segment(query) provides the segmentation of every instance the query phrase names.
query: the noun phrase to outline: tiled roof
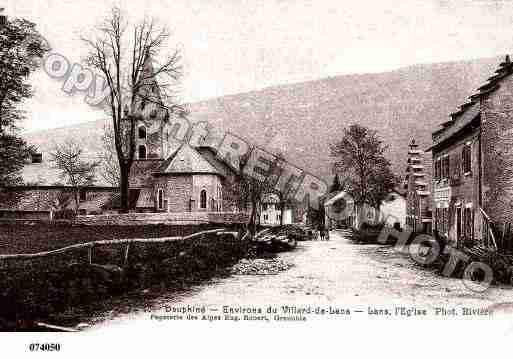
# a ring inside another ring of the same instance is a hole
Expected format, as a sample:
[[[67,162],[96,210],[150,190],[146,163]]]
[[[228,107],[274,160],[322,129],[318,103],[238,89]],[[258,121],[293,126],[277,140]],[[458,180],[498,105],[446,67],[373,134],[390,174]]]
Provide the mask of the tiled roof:
[[[219,173],[221,173],[226,177],[235,172],[227,163],[223,161],[218,158],[214,149],[210,147],[206,146],[204,147],[197,147],[196,150],[213,166],[217,169]]]
[[[4,210],[27,211],[49,211],[61,204],[67,204],[68,209],[73,204],[72,193],[71,191],[31,189],[27,190],[21,189],[7,189],[0,194],[0,209]]]
[[[459,115],[458,119],[454,121],[453,125],[449,127],[442,132],[437,136],[433,136],[433,147],[440,144],[453,136],[468,125],[474,120],[478,118],[480,114],[479,103],[475,103],[467,109],[460,115]]]
[[[41,186],[37,187],[20,187],[3,189],[0,195],[0,210],[25,211],[42,211],[46,212],[64,208],[75,209],[74,193],[72,187],[62,186]],[[116,195],[117,189],[113,188],[112,190],[106,190],[104,189],[99,192],[88,192],[89,200],[80,202],[79,209],[90,211],[107,208],[112,201],[112,197]]]
[[[480,112],[480,105],[479,100],[481,97],[494,91],[500,87],[500,81],[513,73],[513,64],[510,60],[509,54],[507,55],[504,61],[499,64],[499,66],[494,75],[488,78],[488,82],[482,86],[478,88],[478,92],[469,97],[470,101],[461,105],[459,110],[451,114],[451,120],[441,124],[442,128],[434,132],[433,133],[433,145],[427,150],[430,150],[455,135],[474,120],[479,118]]]
[[[194,173],[217,174],[222,176],[226,175],[222,171],[212,164],[196,149],[187,144],[183,144],[166,160],[161,164],[157,172],[160,174],[183,174]]]

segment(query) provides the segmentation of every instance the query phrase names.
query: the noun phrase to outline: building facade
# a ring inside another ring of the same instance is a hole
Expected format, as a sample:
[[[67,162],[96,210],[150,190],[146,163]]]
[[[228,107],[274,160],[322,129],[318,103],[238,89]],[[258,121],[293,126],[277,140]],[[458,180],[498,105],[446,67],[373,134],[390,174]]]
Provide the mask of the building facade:
[[[143,67],[142,76],[152,79],[143,81],[136,98],[134,108],[125,110],[125,119],[135,119],[136,123],[135,139],[136,151],[129,178],[129,208],[131,212],[241,212],[236,202],[226,195],[227,187],[231,185],[236,174],[232,168],[218,157],[214,148],[209,147],[205,139],[192,141],[187,140],[179,142],[175,140],[172,123],[180,114],[172,113],[163,103],[158,85],[152,74],[153,68],[151,57],[147,55]],[[8,203],[0,203],[0,209],[4,216],[25,216],[51,218],[53,211],[55,198],[74,190],[64,186],[38,186],[34,188],[25,186],[17,188],[7,188],[1,189],[5,197],[8,193],[17,194],[9,197],[13,200]],[[107,213],[119,209],[119,188],[102,188],[90,186],[80,189],[78,214],[94,214]],[[122,124],[129,126],[132,122],[126,121]],[[41,162],[40,156],[33,163]]]
[[[405,227],[415,233],[431,233],[432,227],[431,201],[429,185],[429,177],[425,170],[423,159],[423,151],[419,149],[418,145],[413,138],[409,145],[407,161],[406,175],[403,184],[403,188],[406,198],[406,214]]]
[[[467,246],[478,244],[502,250],[510,247],[511,237],[504,229],[513,221],[513,153],[511,149],[513,142],[513,66],[508,55],[486,84],[478,89],[478,93],[471,96],[469,102],[461,106],[459,111],[451,114],[451,120],[442,124],[442,128],[432,134],[433,144],[431,148],[435,173],[433,180],[433,199],[436,208],[433,214],[434,231],[447,238],[454,246]]]
[[[260,218],[260,224],[266,226],[276,226],[282,224],[284,225],[293,223],[293,212],[291,207],[285,206],[283,212],[277,195],[268,195],[263,197],[264,198],[260,206],[261,207],[259,212]]]
[[[347,227],[360,228],[363,223],[374,225],[381,224],[389,226],[393,226],[398,224],[401,228],[405,228],[406,218],[406,197],[397,190],[389,193],[380,206],[379,210],[369,205],[357,206],[351,196],[346,191],[341,191],[335,194],[323,203],[325,219],[324,220],[326,228],[330,229]]]

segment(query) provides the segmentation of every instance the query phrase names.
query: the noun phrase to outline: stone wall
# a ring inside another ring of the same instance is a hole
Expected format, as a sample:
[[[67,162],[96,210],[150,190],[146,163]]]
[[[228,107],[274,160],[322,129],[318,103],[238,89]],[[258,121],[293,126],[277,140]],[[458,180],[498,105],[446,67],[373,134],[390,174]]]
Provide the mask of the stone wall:
[[[181,212],[179,213],[139,213],[119,214],[103,215],[77,216],[75,223],[97,225],[135,225],[158,224],[164,224],[168,225],[175,224],[201,224],[214,223],[223,224],[246,223],[249,217],[244,213],[210,212]]]
[[[495,91],[484,97],[481,101],[481,111],[482,165],[483,174],[482,183],[483,208],[494,222],[513,221],[513,95],[513,76],[509,75],[500,82],[500,87]]]
[[[213,207],[212,199],[216,204],[219,203],[222,190],[221,185],[221,181],[219,176],[210,174],[193,174],[192,199],[194,200],[193,205],[194,205],[193,210],[198,211],[216,211],[217,209]],[[207,209],[200,209],[200,193],[202,190],[206,190],[207,196]]]
[[[164,211],[175,212],[186,212],[190,211],[190,200],[192,196],[192,176],[188,175],[167,175],[165,176],[157,177],[155,181],[155,185],[154,189],[155,193],[155,198],[158,198],[157,193],[160,188],[164,191],[164,196],[167,201],[167,206],[164,204]]]

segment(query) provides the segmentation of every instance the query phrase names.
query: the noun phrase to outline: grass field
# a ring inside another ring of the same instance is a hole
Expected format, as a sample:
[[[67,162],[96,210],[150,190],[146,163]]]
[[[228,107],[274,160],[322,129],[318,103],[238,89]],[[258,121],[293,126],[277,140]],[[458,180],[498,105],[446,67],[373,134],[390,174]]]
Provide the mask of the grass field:
[[[126,238],[153,238],[175,236],[182,236],[203,230],[221,227],[218,225],[149,225],[117,226],[113,225],[107,226],[83,225],[78,225],[63,223],[56,224],[39,222],[31,222],[34,224],[26,224],[7,222],[5,223],[0,223],[0,254],[33,253],[56,249],[75,244],[99,240],[108,240]]]
[[[152,297],[181,291],[217,276],[229,275],[229,267],[248,255],[249,244],[229,234],[208,233],[191,239],[181,239],[165,242],[142,241],[129,245],[108,244],[92,249],[88,258],[87,248],[79,248],[65,253],[23,260],[12,260],[0,261],[0,331],[26,330],[37,330],[34,323],[40,321],[72,327],[83,321],[88,321],[102,313],[132,305],[134,301],[148,300],[147,292]],[[99,240],[126,238],[146,238],[182,236],[209,229],[215,225],[182,225],[95,226],[83,225],[39,223],[35,225],[23,225],[3,222],[0,226],[0,254],[31,253],[61,248],[69,245]]]

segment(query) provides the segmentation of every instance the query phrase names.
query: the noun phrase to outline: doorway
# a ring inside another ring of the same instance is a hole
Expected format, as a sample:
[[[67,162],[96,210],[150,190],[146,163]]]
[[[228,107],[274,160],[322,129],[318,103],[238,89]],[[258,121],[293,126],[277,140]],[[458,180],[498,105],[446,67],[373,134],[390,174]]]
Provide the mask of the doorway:
[[[456,238],[458,242],[460,241],[462,234],[462,208],[460,207],[456,207]]]

